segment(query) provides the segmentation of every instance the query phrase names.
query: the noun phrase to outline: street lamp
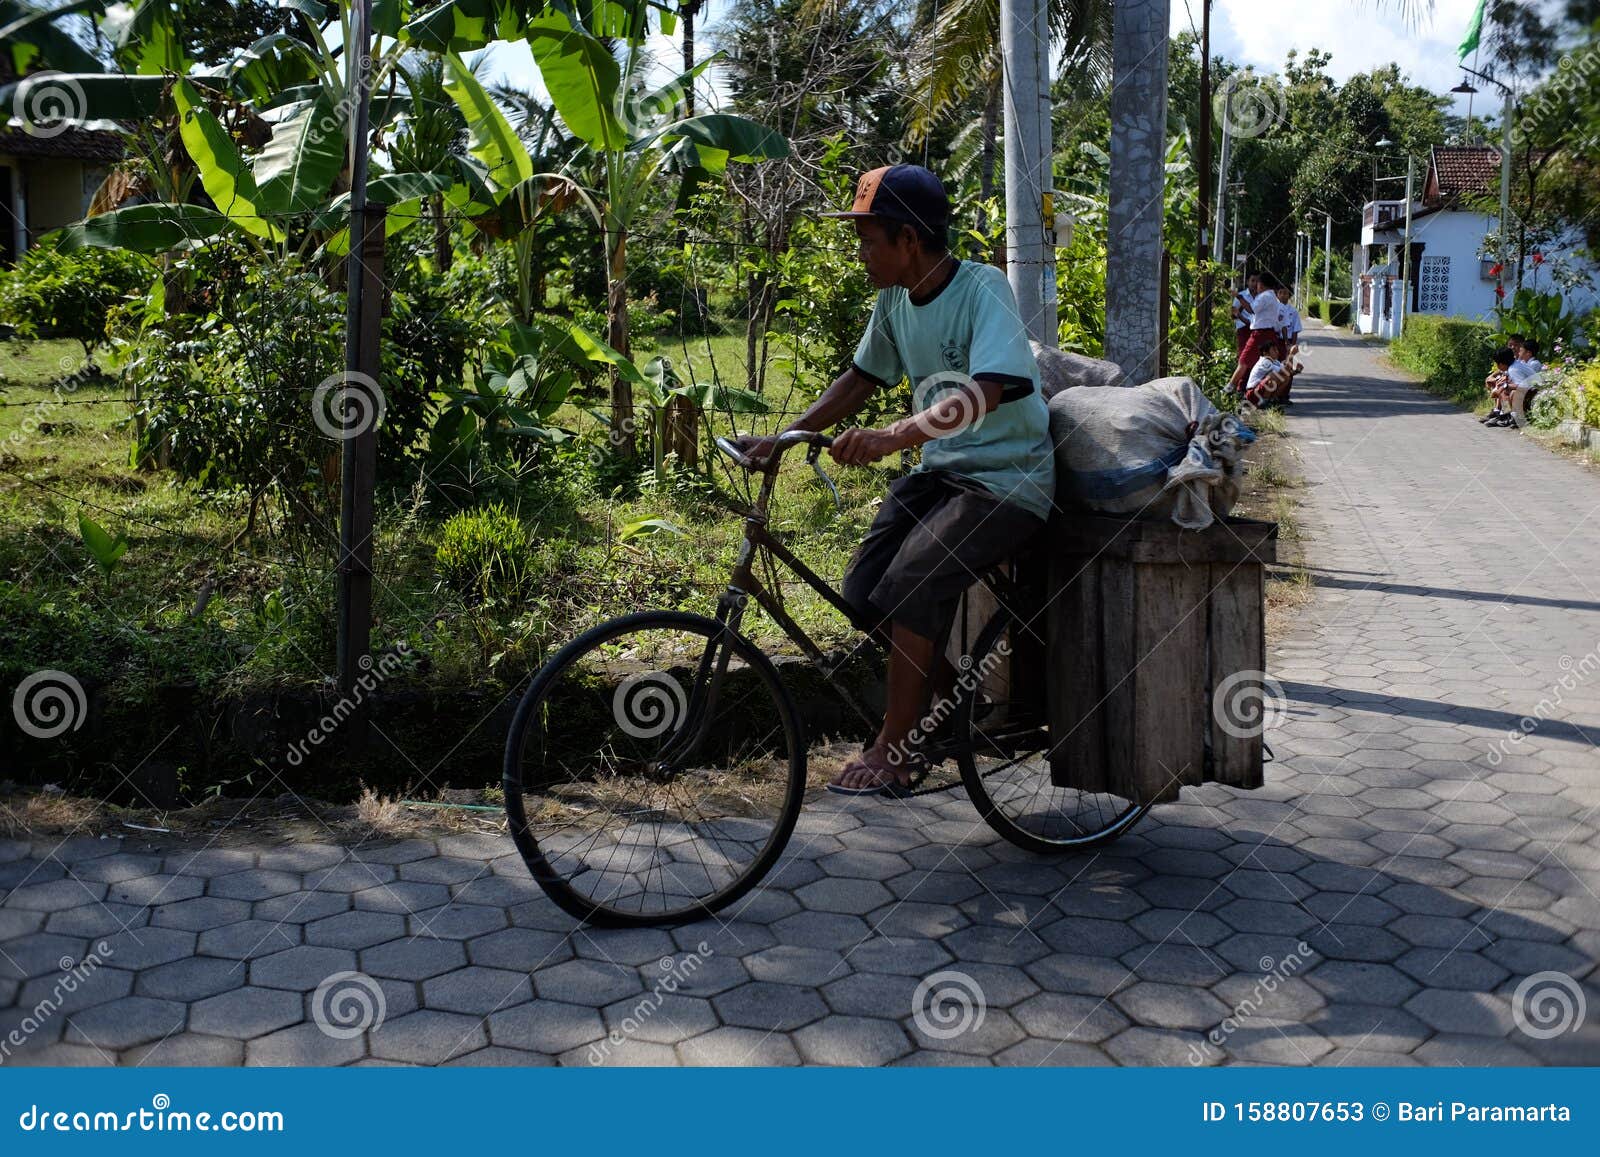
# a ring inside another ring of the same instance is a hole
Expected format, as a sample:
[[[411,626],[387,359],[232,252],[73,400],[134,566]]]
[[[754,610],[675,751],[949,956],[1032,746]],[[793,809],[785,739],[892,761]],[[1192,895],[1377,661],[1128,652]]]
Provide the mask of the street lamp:
[[[1514,93],[1511,87],[1493,77],[1463,65],[1463,72],[1493,84],[1503,92],[1500,200],[1498,230],[1497,265],[1500,270],[1496,278],[1496,309],[1501,309],[1504,296],[1504,272],[1507,254],[1507,238],[1509,215],[1509,192],[1511,173],[1512,126],[1514,113]],[[1462,82],[1449,91],[1470,95],[1477,91],[1465,74]],[[1470,127],[1470,103],[1469,99],[1469,131]]]

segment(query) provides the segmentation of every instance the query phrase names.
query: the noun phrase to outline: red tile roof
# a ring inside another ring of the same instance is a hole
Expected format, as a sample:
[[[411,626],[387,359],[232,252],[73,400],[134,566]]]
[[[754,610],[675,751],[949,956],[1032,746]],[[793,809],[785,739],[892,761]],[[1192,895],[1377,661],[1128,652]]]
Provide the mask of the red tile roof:
[[[1459,147],[1433,146],[1425,197],[1430,200],[1479,195],[1497,189],[1501,164],[1501,155],[1498,149],[1485,146]]]

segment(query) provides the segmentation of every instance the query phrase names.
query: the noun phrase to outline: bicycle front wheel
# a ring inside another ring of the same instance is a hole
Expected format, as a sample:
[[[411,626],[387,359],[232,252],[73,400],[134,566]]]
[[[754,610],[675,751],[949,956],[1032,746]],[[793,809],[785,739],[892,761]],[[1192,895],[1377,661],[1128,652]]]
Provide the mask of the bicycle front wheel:
[[[796,712],[771,662],[748,641],[715,619],[665,610],[629,615],[597,626],[568,644],[539,671],[519,705],[507,741],[502,783],[511,832],[534,878],[558,905],[580,919],[611,926],[668,925],[708,916],[750,890],[776,861],[797,820],[805,784],[805,743]]]

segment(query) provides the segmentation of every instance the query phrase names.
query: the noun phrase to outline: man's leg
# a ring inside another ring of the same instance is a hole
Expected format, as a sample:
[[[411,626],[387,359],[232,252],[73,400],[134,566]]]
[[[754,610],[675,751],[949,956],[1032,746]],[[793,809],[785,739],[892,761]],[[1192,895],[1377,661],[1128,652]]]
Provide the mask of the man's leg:
[[[872,766],[860,766],[845,770],[838,780],[840,786],[851,788],[871,786],[882,779],[874,768],[890,767],[902,783],[908,782],[910,771],[907,761],[907,740],[913,728],[918,726],[927,708],[935,669],[935,642],[918,634],[901,624],[891,622],[892,648],[889,656],[887,678],[887,701],[884,722],[872,745],[865,754]]]

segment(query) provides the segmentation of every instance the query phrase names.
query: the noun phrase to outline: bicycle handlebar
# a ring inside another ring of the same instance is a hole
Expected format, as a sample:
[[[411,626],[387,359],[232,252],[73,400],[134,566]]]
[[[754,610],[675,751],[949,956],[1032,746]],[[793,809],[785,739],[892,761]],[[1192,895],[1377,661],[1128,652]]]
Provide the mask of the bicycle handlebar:
[[[715,443],[718,449],[749,471],[775,471],[784,450],[793,445],[804,443],[811,445],[807,455],[807,462],[829,491],[838,510],[842,510],[842,501],[836,485],[823,469],[820,462],[820,451],[831,446],[834,440],[832,436],[812,431],[790,430],[778,435],[774,440],[776,449],[770,459],[764,460],[751,459],[727,438],[717,437]]]
[[[790,430],[777,435],[775,439],[775,451],[770,464],[774,465],[782,452],[792,445],[808,443],[818,451],[832,445],[833,437],[819,432],[796,430]],[[757,470],[769,468],[759,461],[748,457],[729,438],[717,437],[714,442],[722,452],[746,469]],[[812,456],[812,466],[817,464]]]

